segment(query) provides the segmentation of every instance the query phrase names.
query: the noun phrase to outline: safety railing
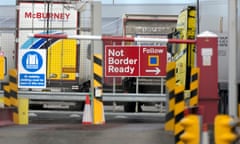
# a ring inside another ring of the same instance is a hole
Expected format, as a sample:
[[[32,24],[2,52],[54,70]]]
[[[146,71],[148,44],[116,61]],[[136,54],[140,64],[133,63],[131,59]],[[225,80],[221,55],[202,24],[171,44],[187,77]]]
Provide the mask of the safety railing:
[[[18,97],[21,97],[28,98],[31,100],[53,100],[72,101],[85,101],[85,96],[88,95],[89,95],[89,93],[85,93],[81,92],[82,93],[76,92],[44,92],[24,91],[18,91]],[[145,94],[141,93],[103,93],[103,101],[109,102],[113,101],[128,102],[134,101],[135,102],[165,102],[166,100],[166,94],[153,94],[149,93]],[[0,97],[4,96],[3,95],[3,91],[0,91]]]

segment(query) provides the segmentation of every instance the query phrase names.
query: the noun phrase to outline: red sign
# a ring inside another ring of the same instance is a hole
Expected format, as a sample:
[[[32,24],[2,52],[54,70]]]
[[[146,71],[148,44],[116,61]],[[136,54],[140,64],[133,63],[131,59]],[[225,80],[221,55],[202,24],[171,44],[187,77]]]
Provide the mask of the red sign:
[[[166,47],[160,46],[116,46],[109,45],[105,46],[105,76],[108,77],[116,77],[127,76],[131,77],[146,76],[154,76],[158,77],[167,75],[166,74],[166,63],[167,59],[166,52],[167,51]]]

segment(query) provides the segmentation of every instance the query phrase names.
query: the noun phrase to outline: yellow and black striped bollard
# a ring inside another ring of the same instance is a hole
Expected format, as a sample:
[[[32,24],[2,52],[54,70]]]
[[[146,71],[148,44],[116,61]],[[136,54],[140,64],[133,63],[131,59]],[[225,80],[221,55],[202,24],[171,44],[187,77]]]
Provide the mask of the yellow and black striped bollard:
[[[174,91],[176,83],[175,71],[176,67],[176,63],[174,62],[169,62],[167,65],[167,71],[166,82],[166,86],[168,93],[168,110],[166,115],[165,124],[165,130],[168,131],[174,131],[174,112],[175,98]]]
[[[189,105],[190,107],[195,106],[199,105],[198,104],[198,94],[199,90],[198,92],[199,88],[198,89],[199,85],[199,70],[200,72],[199,68],[192,68],[191,73],[191,77],[190,92],[190,98]]]
[[[93,84],[94,90],[93,107],[93,124],[104,124],[105,122],[104,109],[102,97],[103,79],[103,72],[102,59],[102,55],[100,54],[94,54],[94,58],[93,59],[94,63],[93,68],[93,76],[94,80]]]
[[[4,104],[5,109],[6,107],[10,107],[11,106],[10,97],[10,87],[8,83],[7,85],[5,85],[3,86],[4,94],[3,100]]]
[[[11,107],[15,108],[14,109],[13,116],[13,122],[17,124],[19,123],[18,108],[18,92],[17,77],[17,70],[15,69],[10,69],[9,72],[9,78],[10,94],[10,99]]]
[[[185,102],[184,101],[184,87],[181,85],[179,85],[175,87],[175,107],[174,111],[175,123],[174,134],[175,138],[175,142],[176,144],[180,144],[184,143],[180,140],[181,133],[182,135],[184,131],[184,129],[181,124],[180,122],[184,117]]]

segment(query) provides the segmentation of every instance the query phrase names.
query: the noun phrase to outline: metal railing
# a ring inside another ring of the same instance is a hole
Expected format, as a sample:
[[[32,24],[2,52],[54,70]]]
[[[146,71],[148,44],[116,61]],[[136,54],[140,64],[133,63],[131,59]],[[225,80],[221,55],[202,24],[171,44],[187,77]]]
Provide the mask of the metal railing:
[[[18,91],[18,97],[21,97],[28,98],[31,100],[52,100],[71,101],[85,101],[85,96],[88,95],[89,95],[89,93],[77,92],[42,92],[24,91]],[[138,102],[166,102],[166,94],[156,94],[150,93],[146,94],[140,93],[103,93],[103,101],[110,102],[112,101],[129,102],[133,101]],[[0,91],[0,97],[4,96],[3,95],[3,91]]]

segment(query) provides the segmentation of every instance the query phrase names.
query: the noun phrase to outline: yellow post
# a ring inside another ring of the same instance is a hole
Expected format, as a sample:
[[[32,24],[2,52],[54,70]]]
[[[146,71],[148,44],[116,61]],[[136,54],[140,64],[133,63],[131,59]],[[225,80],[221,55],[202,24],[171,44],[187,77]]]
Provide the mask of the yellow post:
[[[4,56],[1,56],[0,54],[0,80],[3,80],[4,79],[5,71],[5,60]]]
[[[17,124],[22,125],[27,125],[29,122],[29,118],[28,114],[29,108],[29,99],[27,98],[18,98],[18,111],[19,123]]]
[[[3,86],[4,94],[3,100],[4,104],[4,107],[10,107],[11,106],[10,97],[10,86],[9,85],[5,85]]]
[[[15,108],[14,109],[13,116],[13,122],[16,124],[20,123],[19,122],[18,107],[18,92],[17,75],[18,77],[17,70],[15,69],[10,69],[9,72],[9,83],[10,91],[9,96],[10,94],[10,99],[11,107]]]
[[[237,122],[234,121],[233,118],[227,115],[221,114],[216,116],[214,122],[214,139],[216,144],[229,144],[235,141],[238,137],[237,132],[236,134],[234,130],[237,125]]]
[[[176,63],[174,62],[171,62],[167,63],[167,69],[166,86],[168,94],[168,111],[166,115],[165,124],[165,130],[168,131],[174,131],[174,116],[175,100],[174,91],[176,83],[175,73]]]
[[[174,127],[175,143],[178,144],[182,144],[184,143],[180,140],[180,136],[184,131],[184,130],[180,122],[184,117],[185,102],[184,101],[184,87],[181,85],[179,85],[175,87],[175,100],[174,117],[175,118],[174,121],[175,122]]]
[[[180,139],[185,143],[183,144],[199,144],[201,143],[200,139],[201,135],[201,125],[200,118],[199,116],[194,114],[189,114],[191,115],[188,115],[180,121],[180,123],[183,127],[184,129],[184,133],[180,135]]]
[[[198,68],[192,68],[191,71],[191,76],[190,91],[191,91],[190,94],[190,100],[189,104],[191,104],[188,106],[194,106],[198,105],[198,101],[199,97],[198,99],[199,87],[199,77],[200,69]]]
[[[0,107],[4,107],[4,100],[3,96],[0,96]]]
[[[94,93],[93,104],[93,124],[103,124],[105,123],[104,108],[102,98],[103,76],[102,58],[102,55],[100,54],[95,54],[93,60],[94,61],[93,68],[93,79],[94,77],[93,84],[94,90],[93,95]]]

